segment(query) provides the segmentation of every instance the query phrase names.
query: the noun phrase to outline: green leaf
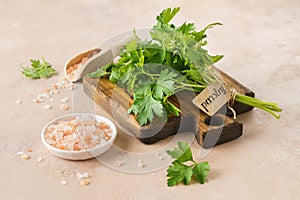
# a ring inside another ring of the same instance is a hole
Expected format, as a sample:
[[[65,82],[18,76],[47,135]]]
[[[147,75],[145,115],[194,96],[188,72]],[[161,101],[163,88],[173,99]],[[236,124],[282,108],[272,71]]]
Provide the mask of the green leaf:
[[[31,65],[32,67],[37,69],[42,67],[42,65],[39,60],[30,59]]]
[[[190,184],[193,173],[192,169],[188,166],[185,165],[178,162],[173,162],[173,165],[168,168],[167,173],[167,177],[170,177],[167,181],[168,186],[170,187],[175,185],[183,181],[184,184],[186,185]]]
[[[163,107],[160,101],[155,100],[151,95],[147,95],[149,96],[141,97],[135,97],[135,100],[132,106],[128,109],[128,113],[132,113],[131,112],[137,115],[137,121],[138,121],[140,125],[145,125],[152,122],[154,118],[154,116],[158,116],[159,117],[164,118],[165,114]]]
[[[194,168],[193,169],[193,174],[198,181],[198,182],[202,184],[205,183],[206,180],[208,175],[208,171],[210,170],[210,166],[209,166],[208,162],[203,162],[196,164]]]
[[[166,96],[174,95],[173,94],[175,93],[175,89],[174,82],[172,79],[177,76],[177,74],[173,72],[171,72],[165,69],[166,70],[161,71],[160,75],[157,81],[154,86],[154,92],[153,92],[156,99],[163,99],[164,94]]]
[[[38,79],[40,78],[39,74],[38,74],[36,69],[34,68],[28,68],[22,67],[22,74],[23,74],[27,77],[29,77],[33,79]]]
[[[47,67],[47,68],[45,67],[41,69],[38,71],[39,76],[43,78],[46,78],[51,76],[55,74],[56,72],[53,68]]]
[[[30,59],[31,64],[32,68],[24,67],[22,67],[22,71],[21,71],[25,76],[33,79],[46,78],[50,77],[56,73],[55,69],[53,69],[51,64],[45,61],[44,57],[42,57],[42,64],[40,60],[38,60]]]
[[[100,68],[93,72],[88,74],[87,76],[91,78],[100,78],[106,75],[109,75],[111,72],[111,68],[115,67],[116,65],[112,62],[110,63],[109,63]]]
[[[165,151],[173,158],[177,160],[175,161],[182,162],[193,161],[193,158],[191,150],[189,144],[187,142],[183,142],[179,141],[178,143],[178,147],[175,147],[173,151],[169,150]]]
[[[195,31],[195,27],[194,23],[188,23],[188,25],[185,21],[182,25],[177,28],[177,30],[183,33],[184,34],[190,34]]]
[[[181,111],[179,108],[178,108],[173,104],[167,100],[163,102],[163,106],[167,113],[170,114],[174,115],[175,116],[179,116]]]
[[[177,7],[173,9],[169,8],[166,9],[162,11],[159,15],[159,16],[156,17],[157,21],[161,23],[162,24],[163,24],[167,25],[178,12],[179,12],[180,8],[181,7]]]

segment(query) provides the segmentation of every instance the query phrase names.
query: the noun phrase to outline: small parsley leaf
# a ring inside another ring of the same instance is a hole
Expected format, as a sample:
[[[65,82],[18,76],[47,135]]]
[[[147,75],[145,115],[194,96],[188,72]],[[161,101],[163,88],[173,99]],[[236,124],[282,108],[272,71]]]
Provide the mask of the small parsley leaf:
[[[199,183],[203,184],[205,182],[208,175],[208,171],[210,170],[210,166],[209,166],[208,162],[204,162],[196,164],[194,168],[193,169],[193,173],[195,177],[198,181]]]
[[[167,177],[170,177],[167,181],[168,186],[173,186],[183,181],[184,184],[186,185],[190,184],[193,173],[193,171],[190,167],[183,164],[179,162],[172,162],[173,165],[168,168],[167,172]]]
[[[187,142],[183,142],[179,141],[178,143],[178,147],[175,147],[173,151],[169,150],[165,151],[173,158],[175,158],[175,161],[173,161],[172,165],[168,167],[167,173],[167,177],[169,177],[167,181],[167,185],[170,187],[180,183],[181,182],[182,182],[186,185],[190,184],[191,181],[193,177],[201,184],[205,183],[206,180],[208,175],[208,171],[210,170],[210,165],[209,167],[208,162],[202,162],[196,163],[193,159],[192,153],[189,145]],[[184,164],[186,162],[190,162],[194,163],[192,165],[188,165]]]
[[[42,57],[42,62],[39,60],[30,59],[31,65],[32,66],[31,68],[27,67],[22,67],[22,74],[23,74],[27,77],[34,79],[46,78],[50,77],[56,73],[55,69],[53,69],[51,64],[45,61],[44,57]]]
[[[154,119],[154,115],[155,115],[162,118],[165,114],[162,104],[157,100],[155,99],[150,95],[143,97],[135,97],[135,100],[132,106],[129,108],[128,113],[129,113],[133,112],[136,116],[137,114],[137,120],[139,121],[140,125],[145,125],[152,121]]]
[[[180,10],[180,7],[177,7],[173,9],[169,8],[166,9],[161,12],[159,16],[156,17],[158,18],[156,18],[158,22],[162,23],[160,24],[165,24],[167,25],[172,19]]]
[[[179,141],[178,143],[178,147],[175,147],[173,151],[169,150],[167,150],[167,153],[173,158],[180,162],[194,161],[193,160],[192,153],[189,144],[187,142],[183,142]]]

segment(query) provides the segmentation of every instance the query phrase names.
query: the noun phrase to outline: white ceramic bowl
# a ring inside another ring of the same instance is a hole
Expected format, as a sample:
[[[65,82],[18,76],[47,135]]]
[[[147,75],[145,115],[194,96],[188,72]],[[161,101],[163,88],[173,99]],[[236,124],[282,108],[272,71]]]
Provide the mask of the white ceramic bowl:
[[[116,139],[117,133],[116,127],[112,121],[102,116],[94,114],[88,113],[74,113],[76,114],[71,114],[59,117],[49,122],[43,129],[41,134],[41,138],[43,143],[46,147],[50,153],[54,155],[64,159],[75,160],[84,160],[96,157],[102,154],[108,150],[113,144],[114,140]],[[112,130],[112,136],[109,141],[103,144],[100,144],[91,149],[79,151],[74,151],[62,150],[54,147],[47,143],[45,139],[45,132],[46,128],[52,124],[55,124],[63,120],[68,120],[72,117],[78,117],[81,119],[86,119],[87,117],[91,117],[96,120],[104,122],[110,126]]]

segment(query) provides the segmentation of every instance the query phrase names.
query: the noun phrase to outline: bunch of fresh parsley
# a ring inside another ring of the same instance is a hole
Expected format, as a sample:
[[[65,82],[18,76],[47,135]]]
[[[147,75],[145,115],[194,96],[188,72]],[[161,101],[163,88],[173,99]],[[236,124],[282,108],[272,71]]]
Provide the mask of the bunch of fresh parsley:
[[[219,78],[211,67],[215,63],[224,56],[220,55],[211,56],[204,48],[207,43],[207,39],[206,31],[211,28],[222,23],[214,23],[210,24],[200,31],[197,31],[194,23],[184,23],[177,27],[169,22],[178,12],[181,8],[169,8],[164,10],[156,17],[157,22],[150,31],[151,40],[140,40],[137,36],[137,39],[127,43],[120,53],[120,58],[117,63],[110,63],[102,67],[88,76],[95,78],[108,77],[110,81],[124,88],[133,96],[134,102],[127,112],[137,115],[137,121],[142,125],[146,125],[152,122],[155,116],[162,118],[167,121],[170,116],[180,116],[180,110],[167,99],[177,92],[183,90],[189,90],[199,93],[211,83],[216,82],[221,82]],[[275,113],[281,111],[277,104],[272,102],[267,102],[240,94],[236,94],[234,100],[244,104],[260,108],[279,118],[279,115]]]
[[[169,178],[167,181],[168,186],[173,186],[181,182],[182,182],[186,185],[190,184],[193,176],[198,182],[202,184],[206,181],[208,174],[208,172],[210,169],[208,162],[200,162],[198,163],[194,161],[192,154],[192,152],[188,143],[179,141],[178,143],[178,147],[175,147],[173,151],[169,150],[167,150],[167,152],[171,157],[175,159],[172,164],[168,169],[167,171],[167,175]],[[193,164],[191,165],[187,165],[183,163],[190,162]]]
[[[108,76],[110,81],[117,84],[133,94],[134,104],[129,108],[128,112],[137,115],[137,120],[142,126],[152,122],[155,116],[162,118],[166,120],[171,116],[180,116],[180,109],[170,102],[168,98],[177,92],[183,90],[190,90],[200,92],[207,86],[208,80],[212,80],[210,72],[203,69],[211,65],[223,57],[221,56],[211,56],[202,48],[207,42],[203,40],[206,38],[205,31],[215,25],[220,23],[211,24],[199,32],[197,32],[194,24],[184,24],[177,28],[172,24],[168,24],[179,10],[179,8],[171,9],[170,8],[163,11],[157,18],[157,23],[151,30],[152,40],[134,40],[126,44],[120,53],[120,58],[117,63],[110,63],[88,75],[93,78],[100,78],[104,76]],[[206,75],[202,75],[197,71],[203,71]],[[204,59],[198,61],[201,56]],[[194,65],[193,61],[197,61]]]
[[[56,73],[55,69],[53,69],[51,64],[45,61],[44,57],[42,57],[42,62],[39,60],[30,59],[31,65],[32,66],[31,68],[27,67],[22,67],[22,74],[23,74],[27,77],[34,79],[46,78],[50,77]]]

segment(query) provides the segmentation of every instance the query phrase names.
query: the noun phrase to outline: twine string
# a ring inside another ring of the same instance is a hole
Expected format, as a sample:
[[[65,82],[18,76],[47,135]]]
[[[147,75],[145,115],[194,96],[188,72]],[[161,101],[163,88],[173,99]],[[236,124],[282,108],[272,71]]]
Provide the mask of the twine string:
[[[230,110],[231,110],[233,114],[233,118],[236,119],[236,113],[232,106],[233,106],[235,97],[236,97],[237,93],[237,92],[236,90],[231,88],[230,90],[231,94],[231,96],[228,102],[228,105],[227,105]]]

